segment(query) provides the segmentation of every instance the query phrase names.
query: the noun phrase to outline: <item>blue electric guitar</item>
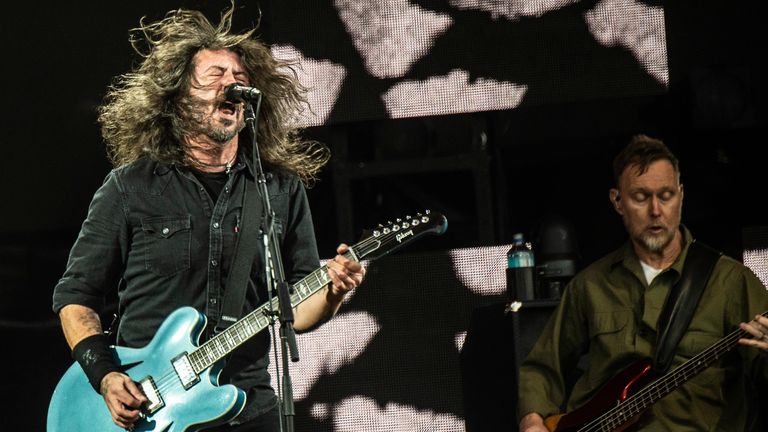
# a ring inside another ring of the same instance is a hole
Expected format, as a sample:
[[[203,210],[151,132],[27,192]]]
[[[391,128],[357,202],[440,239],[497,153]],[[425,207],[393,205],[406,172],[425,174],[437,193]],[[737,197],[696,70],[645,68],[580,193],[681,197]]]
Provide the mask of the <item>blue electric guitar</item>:
[[[278,302],[276,298],[259,307],[199,347],[199,338],[206,324],[206,317],[192,307],[178,308],[163,322],[150,343],[142,348],[113,347],[115,358],[126,374],[136,382],[149,400],[143,410],[144,417],[135,424],[134,431],[192,431],[225,423],[236,417],[245,405],[246,393],[232,385],[218,385],[218,377],[224,362],[223,358],[270,324],[270,311],[277,310]],[[75,363],[66,372],[55,389],[49,407],[47,422],[47,432],[124,432],[122,428],[114,424],[102,396],[93,390],[79,364]],[[371,235],[350,248],[347,256],[355,260],[378,258],[426,234],[441,234],[447,229],[447,220],[440,214],[428,213],[374,229]],[[292,286],[291,304],[295,306],[329,283],[326,266],[322,266]]]

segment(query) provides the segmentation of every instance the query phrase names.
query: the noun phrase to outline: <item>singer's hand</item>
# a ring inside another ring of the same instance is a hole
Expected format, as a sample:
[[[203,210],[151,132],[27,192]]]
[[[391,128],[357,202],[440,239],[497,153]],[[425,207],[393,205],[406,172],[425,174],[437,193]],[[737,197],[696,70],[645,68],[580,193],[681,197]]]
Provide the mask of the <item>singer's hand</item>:
[[[142,415],[141,406],[147,402],[147,399],[136,384],[128,376],[118,372],[111,372],[102,379],[100,390],[112,417],[113,422],[118,426],[127,430],[132,430],[135,424]]]
[[[317,293],[298,305],[295,312],[295,322],[294,326],[297,331],[303,331],[311,328],[321,322],[334,316],[340,308],[346,294],[361,283],[365,274],[365,269],[360,263],[343,256],[349,249],[347,245],[341,244],[337,249],[338,255],[327,263],[327,273],[331,282],[327,286],[327,288]]]
[[[337,248],[337,256],[327,264],[328,270],[328,274],[331,280],[330,294],[338,298],[343,298],[345,294],[361,284],[365,274],[365,269],[359,262],[351,260],[343,255],[350,249],[347,245],[342,243]]]

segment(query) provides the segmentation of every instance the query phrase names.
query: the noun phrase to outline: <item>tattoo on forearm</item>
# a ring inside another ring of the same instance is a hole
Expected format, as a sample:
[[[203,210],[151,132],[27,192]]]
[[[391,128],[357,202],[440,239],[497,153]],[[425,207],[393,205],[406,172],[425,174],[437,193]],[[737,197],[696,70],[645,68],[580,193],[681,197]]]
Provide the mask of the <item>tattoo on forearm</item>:
[[[81,326],[89,331],[93,331],[97,333],[102,333],[101,324],[98,315],[93,312],[84,312],[78,317],[78,321]]]

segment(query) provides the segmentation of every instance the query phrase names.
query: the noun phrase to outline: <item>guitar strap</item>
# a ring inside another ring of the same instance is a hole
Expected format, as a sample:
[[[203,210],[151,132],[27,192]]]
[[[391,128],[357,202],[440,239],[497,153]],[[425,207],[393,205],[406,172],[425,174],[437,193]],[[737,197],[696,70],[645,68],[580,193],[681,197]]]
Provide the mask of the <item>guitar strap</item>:
[[[250,273],[255,257],[257,245],[260,238],[259,228],[263,210],[258,199],[254,200],[253,204],[248,204],[247,196],[254,198],[258,196],[259,192],[254,180],[244,174],[245,188],[242,200],[240,231],[237,236],[232,261],[225,285],[225,291],[218,321],[215,327],[215,333],[222,331],[241,317]]]
[[[682,274],[680,280],[672,287],[659,320],[659,329],[664,331],[660,331],[654,359],[654,369],[660,373],[666,372],[670,366],[676,348],[688,328],[714,266],[723,253],[694,240],[689,247]]]

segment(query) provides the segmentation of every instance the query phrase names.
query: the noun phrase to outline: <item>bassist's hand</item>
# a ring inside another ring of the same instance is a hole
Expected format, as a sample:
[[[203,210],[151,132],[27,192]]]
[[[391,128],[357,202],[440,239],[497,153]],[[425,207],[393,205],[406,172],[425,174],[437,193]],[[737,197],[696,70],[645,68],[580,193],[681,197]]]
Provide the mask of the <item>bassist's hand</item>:
[[[106,403],[115,424],[127,430],[131,430],[135,422],[140,418],[141,414],[140,407],[148,400],[129,376],[118,372],[111,372],[104,377],[101,382],[101,393]]]
[[[520,432],[549,432],[545,425],[542,417],[537,413],[533,412],[526,415],[521,419],[519,428]]]
[[[757,315],[754,320],[748,323],[741,323],[740,325],[741,329],[749,333],[753,338],[742,338],[738,341],[741,345],[753,346],[764,351],[768,351],[768,317]]]

